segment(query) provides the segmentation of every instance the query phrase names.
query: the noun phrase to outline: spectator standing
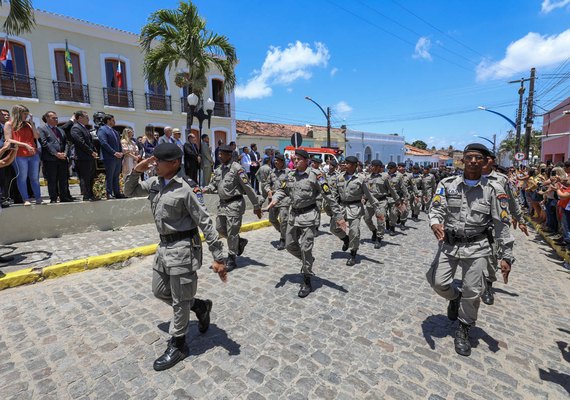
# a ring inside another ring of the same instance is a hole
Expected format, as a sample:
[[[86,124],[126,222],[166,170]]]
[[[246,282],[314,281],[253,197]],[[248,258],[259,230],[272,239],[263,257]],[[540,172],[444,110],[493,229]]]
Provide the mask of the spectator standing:
[[[236,142],[232,141],[231,141],[229,145],[232,149],[232,162],[240,162],[240,155],[238,149],[237,151],[237,146]]]
[[[198,174],[201,160],[200,151],[196,143],[197,140],[195,134],[189,133],[187,142],[183,145],[184,159],[184,166],[186,175],[196,182],[198,182]]]
[[[172,138],[173,131],[172,127],[168,126],[167,125],[164,129],[164,135],[158,139],[158,144],[167,143],[175,143],[173,136]]]
[[[210,181],[213,170],[214,161],[213,161],[211,149],[209,143],[209,136],[206,134],[202,134],[201,139],[201,167],[203,175],[202,185],[204,186],[208,184]]]
[[[257,146],[254,142],[250,146],[250,153],[251,163],[250,169],[251,175],[251,184],[258,195],[260,192],[260,185],[256,177],[257,173],[261,166],[261,156],[257,150]]]
[[[120,193],[120,189],[119,178],[121,173],[123,153],[118,132],[114,130],[115,120],[113,115],[106,114],[101,121],[105,124],[99,128],[97,133],[101,146],[101,154],[105,169],[106,183],[106,195],[107,199],[116,198],[124,198],[124,195]]]
[[[68,196],[69,192],[68,173],[68,160],[67,156],[68,142],[64,131],[57,126],[58,121],[58,117],[56,113],[52,111],[48,111],[41,118],[46,124],[39,128],[40,142],[42,148],[41,157],[43,165],[43,174],[47,182],[50,203],[56,203],[59,196],[60,202],[71,202],[74,200]]]
[[[246,146],[245,145],[242,149],[242,153],[240,155],[239,162],[242,167],[243,170],[245,171],[249,178],[250,182],[252,182],[251,165],[250,149]]]
[[[126,179],[126,176],[131,173],[136,164],[140,161],[141,158],[139,154],[137,143],[133,140],[134,134],[133,130],[130,128],[125,128],[122,133],[121,138],[121,144],[123,156],[122,163],[122,171],[123,179]]]
[[[25,205],[31,205],[27,184],[29,178],[36,204],[43,204],[41,197],[41,193],[39,181],[39,177],[40,155],[38,154],[36,140],[40,137],[28,108],[22,105],[15,105],[12,109],[12,119],[6,123],[4,128],[5,139],[13,139],[14,143],[19,145],[14,165],[17,175],[17,186]]]
[[[80,182],[81,190],[84,201],[93,201],[100,200],[93,194],[93,186],[95,178],[96,168],[95,160],[98,156],[95,146],[94,146],[91,134],[86,126],[89,122],[89,117],[85,111],[77,111],[74,115],[75,122],[71,129],[71,135],[73,143],[75,147],[75,163]]]
[[[215,163],[214,167],[216,168],[221,164],[221,160],[219,156],[220,151],[220,147],[225,143],[221,140],[218,140],[216,149],[215,150],[214,159],[215,157]]]
[[[175,127],[172,131],[172,137],[173,143],[177,145],[183,153],[183,148],[184,144],[182,140],[181,139],[181,133],[180,129],[176,128]],[[182,165],[184,165],[184,157],[183,155],[182,161]]]
[[[6,208],[10,206],[11,201],[9,192],[10,182],[14,175],[12,168],[0,168],[0,205],[2,208]],[[8,110],[4,109],[0,109],[0,149],[4,146],[5,142],[4,133],[4,126],[6,122],[10,119],[10,114]],[[13,153],[15,152],[4,152],[4,158]]]
[[[155,136],[154,127],[153,125],[147,125],[145,128],[145,134],[142,139],[143,153],[143,158],[150,158],[153,154],[154,149],[157,145],[158,140]]]

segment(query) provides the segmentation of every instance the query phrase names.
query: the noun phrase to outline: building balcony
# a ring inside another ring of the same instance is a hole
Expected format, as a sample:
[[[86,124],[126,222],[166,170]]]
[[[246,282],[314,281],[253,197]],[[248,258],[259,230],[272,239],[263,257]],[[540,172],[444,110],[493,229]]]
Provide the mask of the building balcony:
[[[172,111],[171,104],[171,96],[167,95],[153,94],[149,93],[145,93],[146,105],[146,110],[163,111]]]
[[[214,110],[212,115],[215,116],[220,117],[224,117],[228,118],[231,117],[231,110],[230,103],[227,103],[215,102]],[[185,113],[186,112],[188,111],[188,103],[186,99],[187,98],[182,97],[181,100],[181,112]]]
[[[53,81],[54,95],[55,101],[64,101],[81,103],[90,104],[89,91],[88,85],[84,85],[79,83],[73,83],[61,81]]]
[[[107,87],[109,88],[103,88],[104,104],[105,106],[109,106],[127,108],[134,109],[133,96],[133,91],[129,90]]]
[[[36,78],[24,75],[2,72],[0,75],[0,96],[9,96],[38,99],[37,93]]]

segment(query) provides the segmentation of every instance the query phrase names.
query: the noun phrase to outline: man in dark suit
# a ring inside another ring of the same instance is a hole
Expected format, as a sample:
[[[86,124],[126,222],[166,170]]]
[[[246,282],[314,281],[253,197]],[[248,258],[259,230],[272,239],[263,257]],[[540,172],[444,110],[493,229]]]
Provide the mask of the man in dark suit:
[[[89,122],[89,117],[87,113],[83,111],[77,111],[74,115],[76,121],[71,129],[71,133],[72,141],[75,147],[76,167],[79,177],[84,201],[94,201],[99,199],[94,196],[93,190],[93,186],[95,178],[96,166],[95,161],[98,155],[90,133],[86,126]]]
[[[257,194],[260,194],[260,185],[256,177],[257,172],[261,166],[261,157],[257,149],[257,145],[253,142],[250,147],[250,153],[249,153],[251,161],[250,170],[251,186],[253,187]]]
[[[102,121],[104,125],[98,129],[97,134],[101,147],[101,154],[105,169],[106,179],[106,191],[107,199],[111,199],[113,196],[118,199],[126,197],[120,191],[119,179],[121,171],[123,154],[119,133],[113,129],[115,125],[114,115],[106,114]]]
[[[188,139],[183,148],[184,152],[184,163],[185,171],[186,175],[196,182],[198,182],[198,173],[200,165],[201,160],[200,151],[196,143],[196,136],[192,133],[188,134]]]
[[[58,196],[61,202],[71,202],[74,200],[69,197],[68,172],[67,145],[67,140],[65,136],[65,132],[57,126],[58,121],[58,117],[56,113],[52,111],[48,111],[41,118],[46,124],[38,129],[40,134],[40,143],[42,148],[41,157],[43,165],[43,172],[48,184],[48,191],[51,203],[56,203]]]

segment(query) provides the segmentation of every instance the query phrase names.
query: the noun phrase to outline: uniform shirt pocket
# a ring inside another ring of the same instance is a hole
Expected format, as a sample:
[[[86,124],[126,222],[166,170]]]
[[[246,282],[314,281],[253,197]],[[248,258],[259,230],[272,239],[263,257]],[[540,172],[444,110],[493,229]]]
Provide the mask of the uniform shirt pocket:
[[[190,241],[180,241],[168,246],[165,250],[164,261],[166,268],[169,268],[185,266],[189,269],[192,265],[192,247]]]

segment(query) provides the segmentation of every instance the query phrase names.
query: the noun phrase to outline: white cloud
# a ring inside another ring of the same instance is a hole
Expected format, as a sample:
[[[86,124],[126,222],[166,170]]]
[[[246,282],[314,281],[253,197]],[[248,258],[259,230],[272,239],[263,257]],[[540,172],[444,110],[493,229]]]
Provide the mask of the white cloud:
[[[333,77],[338,73],[339,69],[335,67],[331,69],[330,73],[331,77]]]
[[[310,69],[316,67],[326,67],[330,57],[328,49],[323,43],[316,42],[313,49],[309,44],[296,41],[283,50],[279,47],[271,46],[267,54],[260,71],[253,71],[253,77],[244,85],[238,85],[235,90],[236,97],[240,98],[253,99],[267,97],[272,95],[272,86],[277,85],[282,85],[286,86],[300,79],[310,79],[312,75]]]
[[[570,29],[556,35],[548,36],[530,32],[524,37],[512,43],[507,47],[505,57],[496,63],[489,60],[484,60],[476,67],[477,80],[498,79],[510,77],[521,72],[525,72],[529,71],[531,67],[544,67],[554,65],[559,63],[566,59],[570,53]]]
[[[293,89],[289,87],[290,88],[288,88],[285,90],[289,93],[292,93],[293,91]]]
[[[570,4],[570,0],[543,0],[541,7],[541,11],[543,14],[547,14],[556,9],[565,7]]]
[[[333,107],[336,113],[342,118],[346,118],[353,110],[353,109],[349,104],[344,101],[341,101],[338,103]]]
[[[431,42],[429,38],[425,37],[420,37],[417,42],[415,47],[415,51],[412,57],[418,59],[422,59],[430,61],[432,60],[432,57],[429,51],[431,47]]]

